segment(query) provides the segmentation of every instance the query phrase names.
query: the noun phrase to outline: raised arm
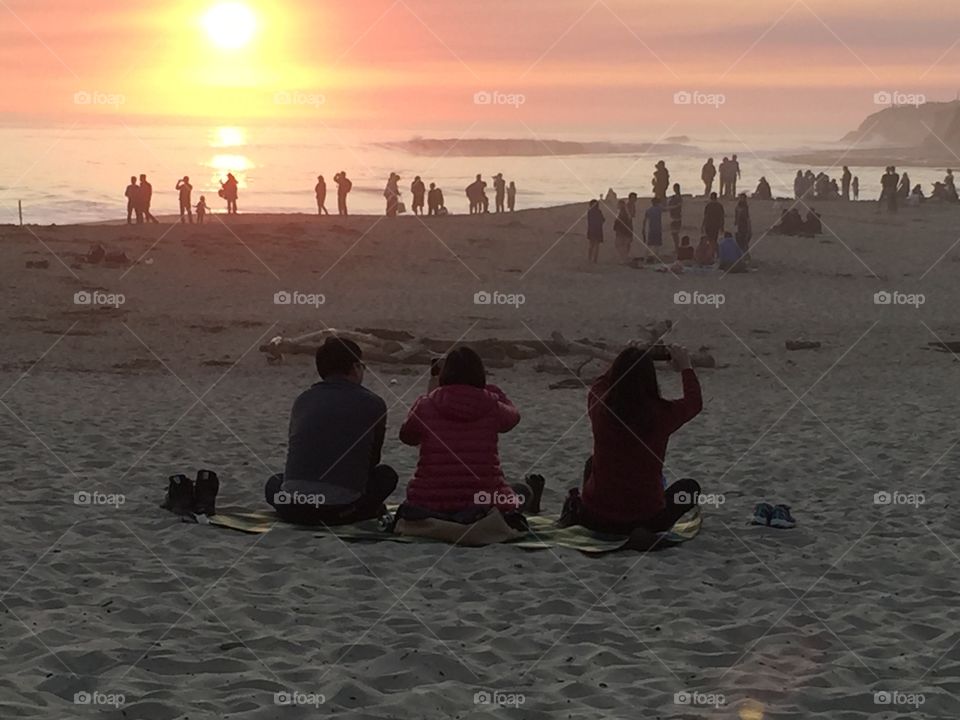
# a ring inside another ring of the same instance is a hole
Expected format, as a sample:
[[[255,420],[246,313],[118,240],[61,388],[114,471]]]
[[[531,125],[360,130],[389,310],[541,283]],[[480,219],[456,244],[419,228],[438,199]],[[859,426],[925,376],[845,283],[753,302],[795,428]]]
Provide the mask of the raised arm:
[[[498,432],[503,433],[510,432],[520,421],[520,414],[518,410],[512,402],[500,388],[494,385],[488,385],[486,389],[497,397],[498,403],[497,411],[498,425]]]

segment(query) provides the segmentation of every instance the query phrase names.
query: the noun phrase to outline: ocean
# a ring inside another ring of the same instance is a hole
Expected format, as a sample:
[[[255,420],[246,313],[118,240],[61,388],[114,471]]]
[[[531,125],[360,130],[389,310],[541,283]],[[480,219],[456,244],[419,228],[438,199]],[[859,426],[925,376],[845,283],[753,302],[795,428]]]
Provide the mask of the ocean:
[[[718,162],[723,156],[737,151],[743,174],[738,190],[753,191],[760,176],[766,176],[777,196],[792,196],[792,181],[798,167],[771,159],[789,150],[739,148],[694,137],[650,153],[626,152],[562,155],[496,154],[497,143],[491,143],[482,156],[465,156],[455,144],[447,156],[419,154],[409,135],[364,133],[326,128],[239,126],[63,126],[49,127],[0,127],[0,142],[6,151],[0,157],[0,223],[18,223],[18,201],[22,201],[25,223],[62,224],[125,219],[124,191],[131,175],[146,173],[154,188],[153,213],[178,213],[177,179],[189,174],[194,188],[194,204],[202,194],[215,213],[223,210],[224,202],[216,195],[220,180],[230,171],[240,180],[239,212],[316,212],[313,190],[318,173],[324,175],[328,184],[328,208],[336,208],[334,174],[345,169],[355,185],[348,201],[353,214],[378,214],[384,211],[383,188],[390,172],[400,173],[405,192],[416,174],[442,188],[451,214],[467,212],[464,188],[480,172],[490,184],[497,171],[518,186],[518,209],[566,204],[600,196],[612,187],[621,197],[632,191],[648,197],[654,163],[662,158],[685,193],[701,193],[700,169],[708,154]],[[860,178],[862,199],[877,198],[882,168],[850,168]],[[933,181],[944,177],[941,169],[905,167],[914,184],[921,183],[928,194]],[[537,139],[528,139],[527,145],[539,153]]]

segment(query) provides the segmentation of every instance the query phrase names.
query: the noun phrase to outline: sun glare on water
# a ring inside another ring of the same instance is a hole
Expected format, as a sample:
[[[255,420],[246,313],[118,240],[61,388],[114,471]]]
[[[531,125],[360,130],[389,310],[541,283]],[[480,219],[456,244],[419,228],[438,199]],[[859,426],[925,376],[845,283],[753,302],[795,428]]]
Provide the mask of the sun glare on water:
[[[250,43],[257,31],[257,16],[249,6],[241,2],[222,2],[210,8],[203,17],[202,24],[210,40],[216,47],[227,50],[234,50],[244,48]]]

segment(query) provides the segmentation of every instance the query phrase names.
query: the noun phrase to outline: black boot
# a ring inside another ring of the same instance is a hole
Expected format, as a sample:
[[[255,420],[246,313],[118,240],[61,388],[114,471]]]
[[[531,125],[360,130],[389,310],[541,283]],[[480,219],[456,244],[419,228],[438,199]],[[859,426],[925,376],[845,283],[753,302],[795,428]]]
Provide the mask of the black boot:
[[[165,499],[161,507],[179,515],[185,515],[193,512],[195,498],[193,481],[181,473],[169,477],[169,483]]]
[[[197,474],[193,506],[193,513],[200,515],[212,516],[216,514],[216,501],[219,489],[219,478],[215,472],[208,470],[200,470]]]

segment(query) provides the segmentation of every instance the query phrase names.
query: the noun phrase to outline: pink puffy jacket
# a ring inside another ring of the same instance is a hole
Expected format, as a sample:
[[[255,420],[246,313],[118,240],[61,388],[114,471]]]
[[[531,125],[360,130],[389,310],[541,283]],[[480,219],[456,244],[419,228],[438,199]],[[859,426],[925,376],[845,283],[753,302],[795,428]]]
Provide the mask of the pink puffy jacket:
[[[490,384],[484,389],[463,385],[446,385],[438,388],[417,400],[400,430],[400,439],[404,444],[420,447],[418,464],[413,478],[408,485],[406,499],[411,505],[440,512],[455,512],[476,505],[492,505],[504,510],[515,510],[522,502],[505,482],[498,453],[498,435],[509,431],[520,422],[520,413],[499,388]]]

